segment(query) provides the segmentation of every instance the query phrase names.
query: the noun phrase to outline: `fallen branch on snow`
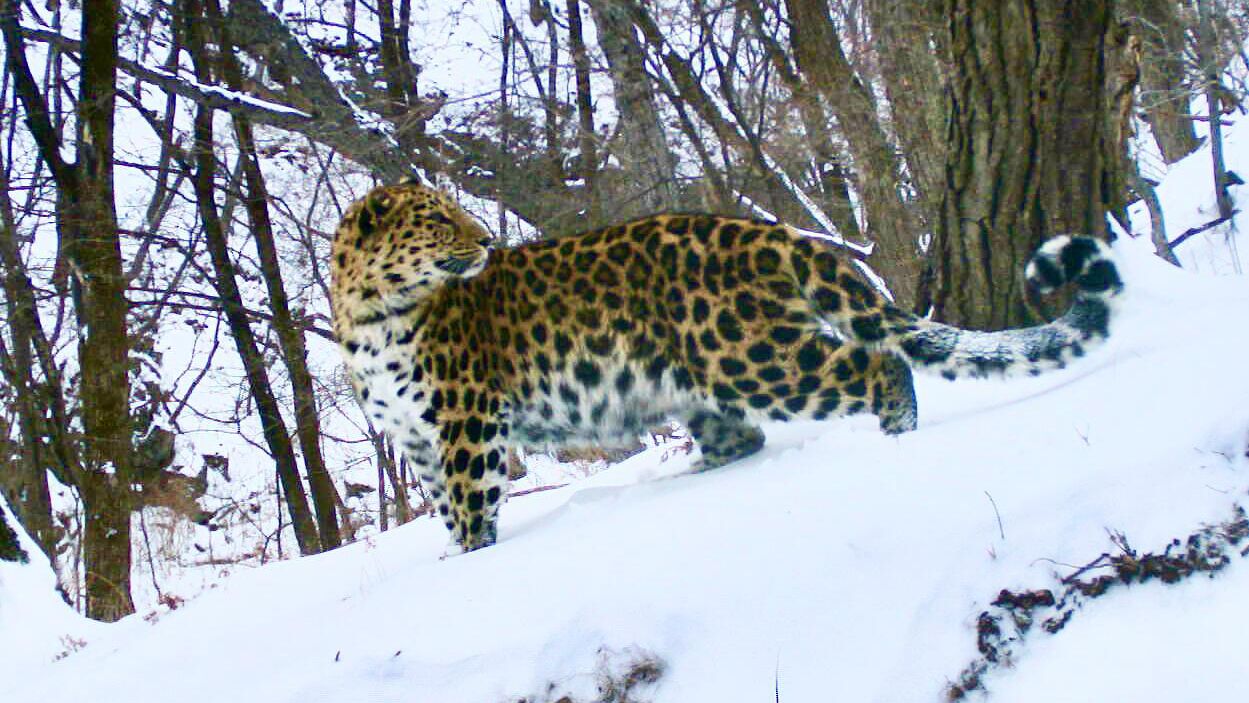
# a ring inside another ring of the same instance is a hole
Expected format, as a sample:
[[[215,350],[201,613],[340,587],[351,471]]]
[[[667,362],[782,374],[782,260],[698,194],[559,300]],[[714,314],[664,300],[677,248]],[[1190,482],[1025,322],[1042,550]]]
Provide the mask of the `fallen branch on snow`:
[[[522,490],[513,491],[508,493],[508,498],[512,498],[540,492],[558,489],[568,485],[567,483],[556,484],[544,485]]]

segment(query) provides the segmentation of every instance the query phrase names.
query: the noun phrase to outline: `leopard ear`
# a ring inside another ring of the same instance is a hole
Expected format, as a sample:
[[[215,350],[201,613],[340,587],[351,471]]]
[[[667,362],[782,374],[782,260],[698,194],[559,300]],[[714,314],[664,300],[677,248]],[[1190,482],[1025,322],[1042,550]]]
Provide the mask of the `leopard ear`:
[[[367,210],[369,210],[377,217],[382,217],[390,210],[393,204],[393,199],[391,195],[388,191],[380,190],[374,190],[367,195],[365,205]]]
[[[376,226],[377,220],[385,215],[390,209],[392,205],[391,197],[388,192],[376,190],[365,196],[363,205],[357,218],[358,228],[363,236],[368,236],[372,234]]]

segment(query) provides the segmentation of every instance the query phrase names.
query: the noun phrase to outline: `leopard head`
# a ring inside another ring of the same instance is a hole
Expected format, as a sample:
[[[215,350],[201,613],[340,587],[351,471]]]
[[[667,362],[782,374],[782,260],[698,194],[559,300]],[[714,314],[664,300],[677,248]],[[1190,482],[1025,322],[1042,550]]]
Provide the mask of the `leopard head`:
[[[464,211],[445,193],[418,183],[406,181],[397,185],[377,187],[350,206],[336,232],[331,254],[332,294],[336,314],[357,317],[410,307],[450,280],[473,277],[484,269],[491,247],[490,235],[484,227]]]

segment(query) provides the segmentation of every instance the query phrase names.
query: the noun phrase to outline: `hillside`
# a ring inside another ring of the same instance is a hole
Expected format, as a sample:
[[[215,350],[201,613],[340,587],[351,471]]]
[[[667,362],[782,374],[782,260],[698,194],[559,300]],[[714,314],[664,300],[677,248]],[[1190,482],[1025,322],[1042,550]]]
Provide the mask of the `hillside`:
[[[506,506],[497,547],[444,560],[445,532],[428,519],[338,551],[242,573],[152,625],[137,618],[89,631],[86,648],[54,664],[7,669],[0,678],[5,701],[184,701],[467,701],[555,700],[563,691],[589,697],[598,666],[619,666],[645,652],[666,662],[653,701],[772,700],[778,687],[782,700],[933,700],[975,655],[974,619],[1001,588],[1043,588],[1112,547],[1107,530],[1119,531],[1138,549],[1151,550],[1228,515],[1249,486],[1245,452],[1249,389],[1249,287],[1242,278],[1201,278],[1169,268],[1132,240],[1115,247],[1130,291],[1109,345],[1062,373],[1009,382],[920,380],[920,431],[897,438],[881,436],[870,420],[768,427],[769,445],[761,455],[706,475],[681,475],[692,459],[672,446],[656,448],[573,486],[516,498]],[[1190,690],[1191,678],[1141,677],[1140,671],[1195,670],[1201,658],[1202,682],[1227,700],[1249,689],[1233,653],[1249,647],[1244,611],[1233,598],[1249,584],[1249,567],[1236,563],[1220,579],[1165,587],[1155,583],[1112,594],[1076,616],[1068,630],[1024,649],[1013,670],[989,677],[988,687],[1014,702],[1061,684],[1067,700],[1104,700],[1100,686],[1133,700],[1178,700]],[[34,598],[6,575],[3,607]],[[64,622],[37,633],[20,626],[33,640],[60,635]],[[3,630],[14,614],[0,611]]]
[[[709,474],[685,475],[693,457],[672,441],[567,487],[519,496],[506,504],[497,546],[445,559],[446,535],[440,523],[427,518],[330,553],[237,572],[176,611],[106,626],[82,620],[58,602],[46,564],[0,565],[0,701],[391,701],[487,703],[595,700],[604,675],[654,675],[624,699],[679,703],[734,701],[934,701],[976,656],[977,618],[1003,590],[1060,589],[1060,579],[1126,543],[1139,552],[1161,552],[1170,541],[1231,517],[1249,489],[1249,362],[1249,283],[1235,275],[1236,251],[1217,229],[1184,244],[1185,272],[1154,258],[1145,239],[1121,238],[1115,249],[1128,289],[1109,344],[1062,372],[1009,382],[918,379],[920,430],[897,438],[880,435],[872,419],[770,426],[762,454]],[[1242,652],[1249,650],[1249,565],[1238,557],[1215,578],[1134,585],[1091,600],[1053,637],[1036,631],[1015,650],[1010,667],[992,669],[984,681],[994,701],[1233,701],[1249,697]],[[1208,210],[1199,186],[1207,158],[1201,151],[1177,167],[1161,188],[1173,232],[1201,222]],[[1249,167],[1238,132],[1229,137],[1229,163]]]

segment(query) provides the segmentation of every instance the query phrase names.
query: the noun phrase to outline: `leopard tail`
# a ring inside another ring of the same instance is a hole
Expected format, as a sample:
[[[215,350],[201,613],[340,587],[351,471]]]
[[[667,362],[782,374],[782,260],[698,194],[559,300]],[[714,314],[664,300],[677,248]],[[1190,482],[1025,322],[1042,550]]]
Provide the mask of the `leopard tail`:
[[[833,315],[825,319],[843,336],[900,354],[918,371],[941,374],[944,378],[1034,375],[1062,367],[1107,339],[1123,284],[1108,246],[1094,238],[1082,236],[1058,236],[1041,245],[1025,269],[1027,283],[1043,294],[1072,283],[1075,287],[1074,301],[1065,314],[1048,324],[993,332],[971,331],[927,320],[887,305],[878,321],[852,314]]]

